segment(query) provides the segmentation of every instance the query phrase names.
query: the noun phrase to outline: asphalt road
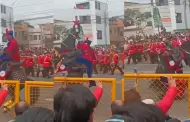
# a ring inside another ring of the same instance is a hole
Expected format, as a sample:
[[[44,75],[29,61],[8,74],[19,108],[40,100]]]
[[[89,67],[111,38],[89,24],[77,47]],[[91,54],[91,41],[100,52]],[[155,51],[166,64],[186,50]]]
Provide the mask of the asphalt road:
[[[103,96],[98,106],[95,111],[95,115],[96,119],[97,122],[100,122],[106,119],[110,114],[110,103],[111,97],[110,92],[111,88],[110,85],[104,85],[104,91]],[[60,85],[61,84],[56,84],[54,89],[46,88],[41,88],[40,91],[40,96],[37,103],[36,102],[35,106],[39,106],[48,108],[52,109],[53,105],[52,107],[53,100],[52,99],[54,94]],[[188,109],[187,102],[187,94],[186,94],[184,99],[175,101],[174,105],[172,107],[169,113],[172,116],[176,116],[183,120],[187,118],[187,107]],[[154,73],[157,65],[147,64],[141,64],[133,65],[135,64],[130,64],[125,67],[125,72],[130,72],[131,74],[134,70],[135,67],[137,69],[139,73]],[[155,96],[156,96],[154,92],[148,88],[148,80],[144,80],[140,85],[140,93],[142,97],[142,99],[151,98],[155,100],[155,101],[159,101],[158,100]],[[104,77],[111,78],[116,78],[117,80],[117,84],[116,89],[117,87],[117,94],[116,92],[117,98],[117,99],[121,99],[121,84],[120,82],[123,77],[119,72],[116,72],[115,75],[103,74],[99,74],[92,76],[95,77],[101,78],[99,77],[106,78]],[[2,109],[0,109],[0,114],[1,122],[6,122],[12,118],[11,114],[9,113],[5,115],[6,114],[2,113]],[[135,83],[135,81],[125,81],[127,82],[127,86],[124,87],[127,89],[129,89],[134,87]],[[47,81],[47,79],[41,78],[34,78],[38,81]],[[190,68],[186,67],[184,69],[185,73],[186,73],[190,72]],[[24,94],[22,90],[21,97],[23,100],[24,98]],[[49,79],[50,83],[52,80],[53,79]],[[94,89],[95,88],[92,88],[92,92]]]

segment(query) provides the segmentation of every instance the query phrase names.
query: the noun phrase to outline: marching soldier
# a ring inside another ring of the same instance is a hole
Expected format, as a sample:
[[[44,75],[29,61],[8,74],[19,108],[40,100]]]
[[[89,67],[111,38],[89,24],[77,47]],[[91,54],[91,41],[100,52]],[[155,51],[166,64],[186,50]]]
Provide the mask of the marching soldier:
[[[50,72],[52,64],[52,60],[48,54],[48,52],[46,51],[44,56],[43,57],[43,64],[42,62],[43,66],[43,69],[45,77],[50,78],[49,72]]]
[[[40,54],[37,58],[37,75],[36,75],[38,78],[41,71],[43,77],[45,77],[43,67],[43,59],[44,55]]]
[[[115,49],[113,57],[113,61],[114,65],[112,70],[111,75],[114,75],[115,69],[117,68],[123,76],[124,72],[120,66],[119,65],[119,56],[116,50]]]

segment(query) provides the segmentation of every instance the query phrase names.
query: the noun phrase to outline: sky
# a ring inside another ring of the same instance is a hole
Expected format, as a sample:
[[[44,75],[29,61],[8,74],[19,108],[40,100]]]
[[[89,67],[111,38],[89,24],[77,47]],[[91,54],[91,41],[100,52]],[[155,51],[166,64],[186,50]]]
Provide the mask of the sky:
[[[83,0],[0,0],[0,2],[11,7],[14,2],[16,3],[13,5],[14,15],[15,18],[21,18],[27,16],[35,16],[39,15],[50,14],[56,9],[70,9],[74,8],[75,3],[85,1]],[[116,16],[123,15],[124,13],[124,0],[108,0],[108,13],[109,16]],[[145,2],[149,2],[151,0],[127,0],[130,2],[141,2],[141,1]],[[107,0],[98,0],[105,3]]]

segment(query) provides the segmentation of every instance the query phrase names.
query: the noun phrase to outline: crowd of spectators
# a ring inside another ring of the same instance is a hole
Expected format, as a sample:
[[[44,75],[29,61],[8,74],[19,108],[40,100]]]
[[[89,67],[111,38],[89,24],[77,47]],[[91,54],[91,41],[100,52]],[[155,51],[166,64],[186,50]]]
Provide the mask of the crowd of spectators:
[[[11,120],[11,122],[93,122],[94,118],[94,112],[100,100],[103,93],[103,88],[101,82],[96,81],[96,88],[93,92],[88,88],[80,84],[75,84],[69,85],[59,88],[54,97],[53,106],[54,110],[50,110],[46,108],[38,107],[30,107],[26,102],[22,101],[16,104],[15,109],[16,116],[15,120]],[[171,117],[167,114],[172,105],[175,99],[177,93],[176,82],[174,78],[168,77],[168,86],[169,84],[168,90],[162,100],[157,103],[151,99],[142,100],[139,93],[132,89],[125,92],[124,101],[116,100],[111,103],[111,109],[112,115],[107,117],[108,119],[104,122],[181,122],[176,118]],[[0,94],[1,100],[4,100],[7,94],[7,85],[2,84],[3,89]]]

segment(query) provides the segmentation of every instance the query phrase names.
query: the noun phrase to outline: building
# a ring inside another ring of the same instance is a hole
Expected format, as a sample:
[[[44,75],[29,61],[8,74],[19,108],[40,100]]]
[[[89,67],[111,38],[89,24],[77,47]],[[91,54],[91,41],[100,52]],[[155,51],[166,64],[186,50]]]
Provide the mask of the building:
[[[65,25],[69,28],[72,27],[73,25],[73,20],[74,22],[76,15],[83,28],[84,33],[85,35],[89,35],[92,41],[92,45],[108,45],[110,44],[109,27],[107,16],[107,10],[108,8],[106,3],[104,3],[94,0],[89,0],[91,1],[80,2],[82,3],[77,3],[75,8],[71,9],[64,9],[56,10],[54,14],[54,19],[56,20],[60,20],[66,22],[64,25]],[[57,40],[56,43],[57,45]],[[70,27],[68,27],[69,25]]]
[[[167,32],[176,32],[185,30],[186,28],[189,29],[190,27],[190,22],[189,24],[190,18],[190,12],[189,3],[186,3],[185,5],[186,0],[154,0],[154,6],[156,6],[159,10],[163,26],[165,27]],[[186,4],[186,10],[184,10],[185,6]],[[186,23],[187,21],[187,25]]]
[[[15,24],[15,36],[18,41],[20,45],[25,45],[28,47],[49,47],[49,48],[53,47],[53,38],[54,34],[53,30],[54,28],[53,19],[53,15],[45,15],[43,16],[32,17],[28,17],[18,18],[22,20],[17,20],[17,23],[19,24]],[[21,26],[22,25],[24,26]]]
[[[138,11],[142,13],[148,12],[149,13],[152,15],[152,7],[150,3],[141,3],[129,2],[125,2],[124,5],[125,10],[124,15],[127,16],[128,16],[127,14],[127,10],[129,10],[129,9],[134,11]],[[124,36],[127,37],[135,35],[143,34],[139,31],[141,31],[135,23],[134,25],[134,22],[129,23],[131,24],[126,24],[128,20],[125,19],[124,21],[125,25],[124,30]],[[158,33],[158,29],[156,29],[153,25],[153,18],[151,17],[148,19],[143,23],[142,24],[144,33],[149,35],[152,34]]]
[[[29,28],[29,32],[28,33],[30,42],[29,40],[29,45],[30,49],[32,47],[45,47],[45,44],[43,39],[42,38],[42,32],[41,28]]]
[[[29,28],[28,26],[22,26],[22,24],[18,23],[17,25],[15,22],[14,27],[15,37],[17,40],[19,44],[20,45],[24,45],[25,47],[29,47],[29,40],[28,36]]]
[[[109,20],[109,24],[110,28],[109,26],[110,30],[110,41],[111,45],[118,45],[124,42],[124,26],[123,19],[119,18],[112,18]]]
[[[10,7],[2,4],[0,5],[1,9],[0,17],[1,19],[1,25],[0,34],[2,38],[0,40],[0,44],[3,45],[7,45],[7,42],[5,34],[6,27],[10,28],[8,29],[14,29],[12,28],[13,24],[13,11],[12,7]]]

